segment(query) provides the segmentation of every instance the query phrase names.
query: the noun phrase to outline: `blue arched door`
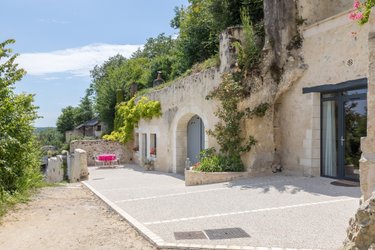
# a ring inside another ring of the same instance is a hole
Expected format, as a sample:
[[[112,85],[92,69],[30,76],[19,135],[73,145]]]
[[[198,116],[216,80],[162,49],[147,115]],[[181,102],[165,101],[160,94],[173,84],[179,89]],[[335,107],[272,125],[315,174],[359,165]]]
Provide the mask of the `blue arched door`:
[[[199,162],[199,157],[200,151],[204,149],[205,148],[204,141],[204,125],[202,119],[197,115],[195,115],[189,120],[187,130],[187,156],[190,160],[192,166],[193,165],[198,162]]]

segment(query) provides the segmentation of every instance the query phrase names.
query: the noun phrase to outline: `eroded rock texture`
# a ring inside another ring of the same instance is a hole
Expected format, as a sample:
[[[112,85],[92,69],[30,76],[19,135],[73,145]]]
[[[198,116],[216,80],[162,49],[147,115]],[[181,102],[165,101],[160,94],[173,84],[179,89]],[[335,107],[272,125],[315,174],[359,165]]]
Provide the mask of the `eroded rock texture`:
[[[373,193],[370,199],[364,202],[357,211],[355,217],[350,219],[349,226],[347,230],[347,238],[344,243],[345,247],[343,248],[346,250],[360,250],[375,249],[375,203],[375,193]]]

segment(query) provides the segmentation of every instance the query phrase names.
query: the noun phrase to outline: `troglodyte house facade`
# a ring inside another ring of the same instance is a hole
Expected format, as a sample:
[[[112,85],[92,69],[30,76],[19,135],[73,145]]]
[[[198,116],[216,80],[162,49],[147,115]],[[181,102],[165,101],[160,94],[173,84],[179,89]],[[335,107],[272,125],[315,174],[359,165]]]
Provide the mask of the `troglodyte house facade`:
[[[375,81],[375,17],[373,13],[368,24],[360,26],[348,18],[349,12],[352,8],[353,0],[318,0],[280,1],[264,0],[266,39],[260,77],[250,80],[251,96],[239,105],[254,107],[265,102],[271,104],[265,116],[249,119],[243,124],[246,135],[253,135],[258,142],[252,150],[242,156],[247,171],[256,174],[271,173],[271,166],[281,164],[286,171],[305,176],[323,176],[342,179],[361,180],[363,192],[367,194],[373,190],[375,179]],[[177,80],[169,86],[147,94],[148,98],[160,101],[162,109],[162,116],[148,121],[142,119],[136,130],[135,143],[138,150],[133,157],[139,164],[150,157],[155,160],[155,169],[167,172],[183,173],[188,157],[191,165],[198,161],[199,150],[218,146],[214,138],[207,134],[207,129],[212,129],[218,120],[214,113],[219,104],[214,100],[205,100],[210,91],[219,85],[223,73],[231,71],[235,65],[236,52],[232,45],[233,40],[242,40],[241,28],[229,28],[220,36],[220,67],[211,69]]]

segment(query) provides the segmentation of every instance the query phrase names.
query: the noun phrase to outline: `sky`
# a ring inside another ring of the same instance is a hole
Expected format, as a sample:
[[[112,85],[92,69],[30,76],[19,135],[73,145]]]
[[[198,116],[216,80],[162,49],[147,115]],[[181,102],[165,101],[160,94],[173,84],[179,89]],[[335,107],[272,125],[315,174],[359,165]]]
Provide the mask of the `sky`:
[[[188,0],[48,0],[4,0],[1,4],[0,27],[0,42],[11,38],[17,41],[11,46],[15,53],[20,53],[16,63],[27,71],[27,75],[16,84],[15,93],[27,92],[35,95],[35,103],[39,108],[38,114],[43,117],[34,122],[36,127],[55,127],[57,117],[61,114],[61,109],[69,105],[74,106],[78,105],[91,81],[90,76],[90,70],[96,65],[101,64],[110,57],[119,54],[130,57],[132,53],[146,42],[147,38],[154,37],[161,33],[174,36],[179,32],[170,27],[170,21],[174,16],[174,6],[188,6]]]

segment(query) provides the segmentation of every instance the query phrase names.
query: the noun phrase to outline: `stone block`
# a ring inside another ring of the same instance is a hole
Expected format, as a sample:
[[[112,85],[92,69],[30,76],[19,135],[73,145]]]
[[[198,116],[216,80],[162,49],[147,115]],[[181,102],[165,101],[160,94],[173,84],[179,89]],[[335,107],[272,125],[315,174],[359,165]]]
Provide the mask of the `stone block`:
[[[48,163],[46,171],[46,182],[51,183],[55,183],[63,181],[64,176],[63,163],[63,159],[61,155],[57,155],[59,156],[49,158],[48,161]]]
[[[87,157],[87,152],[81,149],[75,149],[74,154],[70,155],[70,162],[71,160],[69,178],[70,182],[77,182],[88,178],[88,174]]]

